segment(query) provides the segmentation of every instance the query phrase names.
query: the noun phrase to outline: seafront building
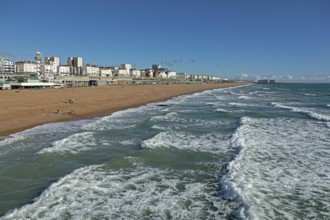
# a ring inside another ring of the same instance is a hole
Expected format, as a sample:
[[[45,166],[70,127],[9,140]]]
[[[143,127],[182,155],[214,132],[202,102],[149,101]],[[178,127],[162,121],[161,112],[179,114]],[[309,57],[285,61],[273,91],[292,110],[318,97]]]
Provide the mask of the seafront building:
[[[130,69],[130,77],[135,78],[140,78],[141,76],[141,70],[137,69]]]
[[[83,68],[82,66],[83,70],[84,76],[95,77],[99,77],[100,75],[100,71],[99,67],[95,66],[97,65],[86,64]]]
[[[25,60],[20,61],[16,62],[16,72],[19,73],[36,73],[37,69],[37,65],[36,62]]]
[[[53,64],[59,66],[60,64],[60,58],[58,57],[45,57],[44,62],[46,64],[51,65]]]
[[[67,60],[67,65],[74,67],[83,67],[83,61],[82,57],[68,57]]]
[[[57,72],[59,76],[69,76],[70,74],[70,66],[66,65],[60,65],[58,66],[58,70]]]
[[[16,71],[16,66],[15,62],[12,61],[7,58],[0,58],[0,73],[15,73]]]
[[[187,81],[191,81],[195,83],[199,83],[213,81],[221,81],[221,78],[202,75],[196,75],[185,73],[178,73],[167,68],[163,68],[157,64],[153,64],[150,68],[142,69],[132,68],[132,64],[122,64],[118,67],[114,66],[99,66],[91,64],[83,64],[83,57],[68,57],[66,65],[60,64],[60,58],[56,56],[48,56],[43,59],[40,52],[37,52],[36,61],[25,60],[17,61],[18,62],[11,61],[7,58],[0,58],[0,79],[3,85],[7,88],[10,83],[13,88],[19,88],[20,86],[28,88],[43,87],[65,87],[88,86],[92,86],[121,84],[162,83],[181,83]]]
[[[112,72],[112,68],[110,67],[99,67],[99,73],[100,77],[111,77],[113,76]]]

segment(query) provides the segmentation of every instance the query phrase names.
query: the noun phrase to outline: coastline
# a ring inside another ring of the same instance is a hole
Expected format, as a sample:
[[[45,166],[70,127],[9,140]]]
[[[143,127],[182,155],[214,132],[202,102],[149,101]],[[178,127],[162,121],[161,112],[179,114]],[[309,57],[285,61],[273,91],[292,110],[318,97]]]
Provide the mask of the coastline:
[[[212,89],[234,87],[244,85],[244,83],[220,83],[216,84],[182,84],[160,85],[140,85],[118,86],[82,87],[60,89],[32,90],[22,90],[0,91],[1,100],[0,115],[0,136],[7,136],[37,126],[49,123],[58,122],[71,121],[109,115],[114,112],[144,105],[150,103],[169,99],[178,96]]]

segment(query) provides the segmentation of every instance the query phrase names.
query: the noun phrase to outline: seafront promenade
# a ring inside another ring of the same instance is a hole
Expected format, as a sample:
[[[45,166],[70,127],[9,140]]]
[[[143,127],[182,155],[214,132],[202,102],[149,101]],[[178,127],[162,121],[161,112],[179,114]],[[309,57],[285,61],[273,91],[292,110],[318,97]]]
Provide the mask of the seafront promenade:
[[[79,88],[52,89],[40,90],[22,90],[0,91],[1,102],[0,113],[0,136],[5,136],[37,126],[48,123],[84,119],[99,116],[109,115],[113,112],[143,105],[149,103],[168,99],[176,96],[218,88],[230,87],[242,85],[242,83],[218,83],[214,84],[181,84],[159,85],[120,86],[83,87]]]

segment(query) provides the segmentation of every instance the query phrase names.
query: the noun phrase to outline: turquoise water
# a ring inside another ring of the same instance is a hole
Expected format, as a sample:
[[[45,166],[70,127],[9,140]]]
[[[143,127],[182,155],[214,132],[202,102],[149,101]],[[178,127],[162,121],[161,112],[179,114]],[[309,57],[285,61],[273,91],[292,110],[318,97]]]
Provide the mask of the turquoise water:
[[[165,102],[151,104],[137,108],[118,112],[106,117],[80,121],[44,125],[0,139],[0,219],[330,219],[330,84],[278,85],[258,85],[214,90],[178,97]]]

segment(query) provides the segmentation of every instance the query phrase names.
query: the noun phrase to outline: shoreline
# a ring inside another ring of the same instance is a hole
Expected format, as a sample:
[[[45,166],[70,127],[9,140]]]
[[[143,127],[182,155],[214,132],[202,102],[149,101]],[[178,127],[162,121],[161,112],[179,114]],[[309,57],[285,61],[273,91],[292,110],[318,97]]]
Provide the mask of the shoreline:
[[[113,86],[89,87],[81,87],[58,89],[34,90],[20,90],[0,91],[1,100],[0,115],[0,137],[6,136],[32,128],[41,125],[49,123],[71,121],[106,116],[118,111],[137,107],[151,103],[167,100],[174,97],[213,89],[234,87],[244,85],[247,83],[218,83],[216,84],[182,84],[160,85],[143,85]]]

